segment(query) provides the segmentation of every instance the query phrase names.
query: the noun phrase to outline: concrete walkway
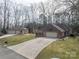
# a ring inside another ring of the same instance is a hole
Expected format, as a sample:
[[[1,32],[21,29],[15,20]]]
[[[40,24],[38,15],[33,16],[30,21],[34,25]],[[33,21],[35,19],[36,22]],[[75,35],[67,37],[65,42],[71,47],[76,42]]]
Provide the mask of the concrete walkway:
[[[7,35],[0,36],[0,39],[12,36],[16,35],[14,34],[5,34]]]
[[[54,41],[58,40],[57,39],[43,38],[36,38],[36,39],[25,42],[17,45],[8,47],[10,49],[11,49],[21,55],[29,59],[35,59],[40,52],[46,47]]]
[[[28,59],[26,58],[25,57],[20,55],[13,51],[5,47],[0,46],[0,59]]]

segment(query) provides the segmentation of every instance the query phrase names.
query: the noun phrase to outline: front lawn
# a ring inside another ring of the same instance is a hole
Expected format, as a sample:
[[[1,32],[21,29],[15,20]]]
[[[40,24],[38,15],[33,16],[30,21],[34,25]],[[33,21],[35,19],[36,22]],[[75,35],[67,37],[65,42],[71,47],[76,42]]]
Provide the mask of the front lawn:
[[[24,34],[26,35],[17,35],[5,38],[1,39],[0,38],[0,43],[1,45],[5,45],[9,46],[18,44],[32,39],[36,36],[33,34],[28,34],[30,35]]]
[[[37,57],[36,59],[49,59],[54,58],[67,59],[79,59],[79,38],[78,37],[76,38],[67,38],[69,39],[65,38],[67,40],[62,41],[64,40],[59,40],[55,42],[54,42],[47,47],[42,51],[41,52]]]

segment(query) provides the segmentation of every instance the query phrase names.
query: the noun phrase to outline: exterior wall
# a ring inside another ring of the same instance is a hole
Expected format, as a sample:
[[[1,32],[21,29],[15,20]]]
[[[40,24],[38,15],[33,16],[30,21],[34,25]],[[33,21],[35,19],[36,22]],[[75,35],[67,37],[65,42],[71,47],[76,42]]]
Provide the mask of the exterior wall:
[[[46,37],[46,32],[38,31],[36,33],[36,37]]]
[[[60,38],[64,37],[64,32],[60,32],[60,30],[58,33],[57,31],[55,35],[52,31],[51,33],[53,34],[46,34],[50,32],[44,32],[40,31],[42,32],[36,32],[36,37],[45,37],[56,38]]]
[[[19,32],[20,31],[15,31],[11,30],[7,32],[9,33],[7,34],[18,34]]]
[[[58,33],[57,37],[60,38],[64,37],[64,32],[58,32]]]
[[[15,30],[17,31],[13,30],[9,30],[8,33],[9,34],[21,34],[19,33],[24,34],[28,33],[28,29],[24,29],[26,30]]]

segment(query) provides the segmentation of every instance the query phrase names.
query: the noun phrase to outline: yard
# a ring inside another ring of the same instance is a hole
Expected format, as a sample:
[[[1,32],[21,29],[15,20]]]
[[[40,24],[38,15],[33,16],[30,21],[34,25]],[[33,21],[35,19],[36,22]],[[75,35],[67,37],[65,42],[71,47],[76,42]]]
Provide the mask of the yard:
[[[54,58],[67,59],[79,59],[79,38],[78,37],[76,38],[64,38],[67,40],[61,40],[54,42],[47,47],[42,51],[41,52],[37,57],[36,59],[50,59]]]
[[[1,39],[0,38],[0,43],[1,45],[5,45],[9,46],[18,44],[32,39],[36,36],[33,34],[28,34],[22,35],[24,34],[20,35],[17,35],[5,38]]]

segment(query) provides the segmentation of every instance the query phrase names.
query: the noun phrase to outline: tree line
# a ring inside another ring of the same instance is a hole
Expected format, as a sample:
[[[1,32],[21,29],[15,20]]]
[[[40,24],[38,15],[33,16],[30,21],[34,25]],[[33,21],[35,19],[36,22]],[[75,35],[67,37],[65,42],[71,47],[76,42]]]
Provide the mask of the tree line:
[[[14,30],[16,31],[18,29],[28,27],[33,28],[33,29],[37,27],[42,25],[55,23],[55,24],[59,23],[62,24],[60,23],[64,24],[70,28],[72,33],[75,32],[79,33],[77,32],[79,32],[79,27],[78,29],[79,25],[79,1],[77,0],[50,0],[44,3],[45,2],[41,2],[37,4],[33,3],[35,4],[30,4],[30,6],[26,6],[22,4],[17,4],[17,3],[10,0],[2,0],[0,3],[0,31],[3,33],[7,33],[8,30]]]

